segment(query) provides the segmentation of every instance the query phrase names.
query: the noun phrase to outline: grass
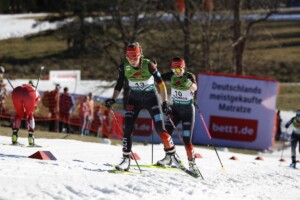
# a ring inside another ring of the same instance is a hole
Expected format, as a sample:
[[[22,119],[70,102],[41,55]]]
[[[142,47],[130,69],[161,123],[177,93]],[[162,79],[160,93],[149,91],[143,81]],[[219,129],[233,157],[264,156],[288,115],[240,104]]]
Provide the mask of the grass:
[[[280,110],[295,110],[299,109],[300,95],[300,85],[298,84],[282,84],[280,87],[280,92],[277,101],[277,108]]]
[[[21,38],[5,40],[1,41],[1,46],[0,51],[1,57],[8,58],[21,59],[23,60],[35,58],[43,58],[51,55],[58,54],[63,52],[68,49],[67,48],[66,42],[61,41],[58,39],[52,36],[44,36],[46,37],[31,39]]]
[[[58,32],[52,35],[45,34],[40,37],[29,37],[5,40],[0,40],[0,64],[5,67],[10,78],[21,78],[34,79],[38,73],[38,66],[46,66],[46,74],[49,70],[68,69],[81,69],[82,79],[98,79],[115,80],[118,75],[111,62],[102,55],[97,56],[83,55],[76,57],[69,56],[67,50],[67,44],[63,32]],[[299,66],[300,60],[299,51],[300,41],[299,37],[300,31],[300,22],[276,22],[267,22],[256,25],[253,30],[251,38],[247,41],[247,47],[245,53],[245,65],[247,74],[257,76],[274,78],[282,82],[294,82],[299,81]],[[300,95],[300,85],[295,85],[281,84],[277,102],[277,109],[284,110],[294,110],[299,109]],[[44,131],[45,127],[37,127],[35,134],[36,138],[61,139],[69,139],[81,141],[99,143],[104,139],[90,136],[82,137],[77,134],[67,134]],[[153,46],[153,41],[158,40],[164,40],[163,34],[159,31],[151,31],[156,33],[150,37],[144,36],[142,41],[147,53],[152,52],[146,48]],[[167,46],[163,51],[165,59],[175,56],[178,51]],[[259,151],[252,150],[229,148],[228,150],[234,153],[257,154]],[[11,136],[11,128],[0,126],[0,132],[2,136]],[[20,128],[20,137],[27,137],[27,131]],[[154,55],[146,55],[151,58],[162,53],[152,49]],[[120,140],[112,140],[112,144],[121,144]],[[227,56],[225,63],[230,63],[231,56]],[[277,149],[282,145],[276,142],[274,148]],[[198,146],[201,148],[207,148],[212,149],[212,147]],[[164,33],[169,32],[163,29]],[[120,52],[113,52],[117,55]]]
[[[47,67],[45,71],[46,73],[50,70],[67,69],[80,69],[82,72],[82,79],[99,79],[114,80],[117,76],[117,66],[111,63],[110,59],[101,52],[92,55],[88,53],[80,56],[71,56],[68,52],[65,32],[59,31],[52,34],[43,33],[40,37],[30,37],[15,39],[4,40],[0,41],[0,63],[7,68],[11,78],[26,78],[31,79],[35,78],[36,66],[43,65]],[[296,73],[289,73],[281,75],[281,73],[276,73],[278,66],[297,66],[300,62],[299,51],[300,41],[299,37],[300,31],[300,22],[284,22],[272,21],[255,25],[252,30],[251,37],[247,43],[244,62],[247,74],[274,78],[280,81],[290,81],[294,82],[300,80]],[[183,47],[177,44],[176,49],[172,48],[168,44],[174,40],[166,40],[166,34],[162,34],[162,32],[172,35],[170,30],[155,30],[141,36],[141,42],[145,49],[145,53],[148,58],[156,57],[160,65],[163,69],[167,62],[167,59],[177,55],[181,55]],[[231,47],[227,47],[224,51],[228,52],[228,56],[222,60],[222,63],[215,63],[212,69],[217,69],[218,66],[229,67],[232,58],[230,54]],[[191,59],[197,65],[201,64],[197,60],[202,53],[199,47]],[[162,50],[164,56],[154,48],[155,42],[164,44]],[[200,46],[201,39],[199,38],[194,40],[193,46]],[[119,55],[120,53],[113,49],[112,54]],[[212,58],[219,57],[212,52]],[[266,66],[270,66],[268,70],[262,70]],[[224,45],[228,46],[228,41],[224,41]],[[201,71],[201,66],[194,70]],[[196,39],[197,32],[192,36]],[[256,70],[262,68],[257,74]],[[179,36],[183,35],[178,31]],[[270,70],[275,73],[269,73]]]

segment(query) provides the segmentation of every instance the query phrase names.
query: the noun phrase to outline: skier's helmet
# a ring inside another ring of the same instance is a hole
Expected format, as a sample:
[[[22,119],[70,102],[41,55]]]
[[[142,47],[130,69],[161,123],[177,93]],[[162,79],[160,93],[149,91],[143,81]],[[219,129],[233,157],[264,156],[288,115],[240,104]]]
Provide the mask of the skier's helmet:
[[[171,67],[173,72],[176,74],[179,74],[183,72],[186,66],[185,63],[184,59],[183,59],[179,57],[176,57],[172,59]]]
[[[126,57],[128,60],[129,61],[138,61],[140,57],[141,55],[142,57],[142,51],[140,46],[139,43],[135,42],[136,43],[129,44],[126,49]]]

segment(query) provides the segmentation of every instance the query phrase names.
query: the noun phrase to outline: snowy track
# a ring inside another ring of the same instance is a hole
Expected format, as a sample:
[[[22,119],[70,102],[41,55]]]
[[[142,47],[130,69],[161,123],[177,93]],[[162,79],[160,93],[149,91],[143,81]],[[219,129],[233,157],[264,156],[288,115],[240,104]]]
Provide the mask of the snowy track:
[[[219,151],[225,170],[222,169],[214,151],[197,148],[196,152],[204,157],[196,160],[205,180],[196,179],[176,170],[150,169],[142,168],[144,175],[111,174],[106,171],[113,168],[111,164],[116,164],[120,161],[121,151],[121,146],[82,142],[70,140],[54,140],[37,138],[37,142],[42,145],[48,145],[48,148],[29,148],[0,145],[1,150],[0,157],[0,199],[109,199],[206,199],[300,199],[300,187],[299,182],[300,170],[295,170],[288,167],[289,162],[279,163],[281,152],[261,155],[264,159],[263,161],[255,160],[256,155],[245,155]],[[151,164],[151,146],[134,146],[132,150],[142,157],[138,164]],[[49,151],[56,157],[57,161],[38,160],[26,158],[39,150]],[[154,161],[163,157],[162,145],[154,145]],[[178,145],[178,154],[186,162],[185,149]],[[0,143],[9,143],[11,138],[0,136]],[[289,160],[289,148],[284,154],[286,159]],[[235,161],[229,159],[233,155],[240,159]],[[26,143],[27,138],[20,138],[20,142]],[[133,166],[132,171],[138,172],[137,166]],[[135,165],[134,161],[130,164]]]

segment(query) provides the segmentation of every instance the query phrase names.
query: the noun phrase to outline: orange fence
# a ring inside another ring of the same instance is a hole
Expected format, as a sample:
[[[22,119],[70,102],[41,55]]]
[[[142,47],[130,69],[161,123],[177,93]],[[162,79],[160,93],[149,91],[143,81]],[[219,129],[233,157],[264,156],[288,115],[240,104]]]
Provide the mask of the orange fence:
[[[122,139],[122,132],[119,128],[118,122],[114,118],[111,112],[102,105],[102,102],[96,101],[95,100],[94,105],[93,112],[89,118],[90,120],[90,125],[87,127],[88,131],[84,134],[90,135],[101,136],[109,138],[118,139]],[[40,92],[42,99],[38,104],[36,108],[34,116],[37,125],[42,124],[50,127],[44,129],[52,128],[51,127],[54,123],[55,129],[52,131],[59,132],[58,125],[61,121],[60,120],[58,108],[59,108],[58,102],[54,101],[49,92]],[[82,134],[83,118],[81,110],[82,110],[82,103],[84,100],[85,96],[81,95],[73,95],[75,102],[75,106],[70,116],[69,121],[65,122],[70,125],[70,133]],[[5,99],[3,99],[0,105],[0,117],[3,119],[8,119],[12,125],[15,114],[15,110],[13,106],[10,92],[8,95]],[[123,126],[123,116],[116,112],[116,116],[121,126]],[[96,97],[95,99],[100,99]],[[47,101],[44,99],[47,98]]]

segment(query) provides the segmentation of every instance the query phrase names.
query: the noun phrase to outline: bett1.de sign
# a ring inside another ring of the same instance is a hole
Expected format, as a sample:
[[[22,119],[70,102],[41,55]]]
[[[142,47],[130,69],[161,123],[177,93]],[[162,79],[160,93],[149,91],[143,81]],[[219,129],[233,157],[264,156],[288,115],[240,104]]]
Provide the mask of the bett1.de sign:
[[[276,101],[279,89],[279,83],[273,80],[254,77],[240,76],[209,73],[198,74],[198,89],[196,100],[211,135],[216,145],[221,146],[255,149],[268,149],[272,147],[274,139],[276,108]],[[212,144],[206,132],[199,116],[196,110],[196,119],[193,141],[194,144]]]

